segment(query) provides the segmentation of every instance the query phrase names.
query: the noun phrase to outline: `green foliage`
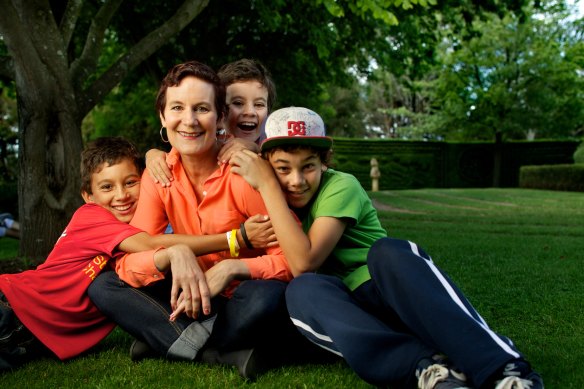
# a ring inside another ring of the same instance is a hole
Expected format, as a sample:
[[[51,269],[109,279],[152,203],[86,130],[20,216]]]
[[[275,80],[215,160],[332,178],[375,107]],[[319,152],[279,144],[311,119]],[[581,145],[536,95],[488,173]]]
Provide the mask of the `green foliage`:
[[[584,192],[584,164],[559,164],[557,165],[522,166],[520,170],[520,175],[519,186],[523,188],[529,188],[555,190],[576,191]]]
[[[125,88],[119,87],[110,93],[103,103],[96,107],[85,120],[83,127],[84,139],[89,140],[104,136],[120,135],[132,140],[142,152],[154,147],[159,147],[162,142],[159,134],[160,124],[154,105],[157,90],[150,78],[144,78],[136,81],[134,88]]]
[[[439,119],[437,131],[449,139],[493,139],[496,132],[504,134],[504,139],[519,139],[542,138],[557,136],[574,136],[584,123],[584,78],[579,74],[583,68],[582,58],[584,47],[581,40],[577,39],[579,25],[565,21],[567,14],[561,10],[554,9],[541,15],[532,8],[525,8],[523,17],[508,13],[502,16],[491,14],[486,15],[484,20],[476,19],[465,32],[473,37],[468,40],[460,40],[458,36],[448,29],[440,31],[444,38],[440,51],[440,64],[436,71],[437,76],[433,98],[435,114]]]
[[[510,338],[543,377],[547,388],[580,389],[584,386],[579,349],[584,349],[584,317],[580,311],[583,288],[581,246],[584,236],[584,200],[581,193],[518,189],[434,189],[421,190],[386,191],[371,194],[383,225],[391,236],[416,242],[431,255],[435,263],[452,278],[494,331]],[[132,339],[118,328],[89,354],[64,362],[48,359],[33,362],[18,370],[0,375],[0,386],[4,388],[45,388],[49,387],[70,388],[88,387],[103,388],[158,388],[162,387],[185,388],[373,388],[361,380],[344,364],[300,366],[286,367],[269,372],[254,382],[246,382],[239,378],[235,369],[227,367],[213,367],[195,363],[148,360],[138,363],[132,362],[127,353]]]
[[[439,187],[443,186],[442,165],[440,160],[442,152],[442,145],[430,142],[385,141],[345,140],[335,139],[335,148],[333,168],[350,173],[356,176],[364,188],[371,189],[370,166],[371,158],[376,157],[381,173],[379,180],[380,189]]]
[[[405,139],[411,138],[406,133],[405,127],[412,126],[416,120],[417,113],[424,110],[418,106],[423,104],[423,99],[416,92],[415,87],[407,75],[399,76],[379,70],[374,71],[370,80],[367,85],[367,107],[369,107],[368,124],[372,129],[376,129],[382,137],[393,138],[398,136],[398,128],[400,138]]]
[[[536,10],[525,6],[527,1],[482,2],[473,0],[439,3],[434,0],[301,1],[295,2],[260,0],[250,2],[228,1],[211,2],[199,17],[204,23],[194,22],[125,80],[97,110],[102,112],[85,120],[84,139],[108,133],[131,134],[145,144],[156,144],[156,116],[149,109],[152,100],[149,95],[169,66],[187,59],[200,59],[216,67],[242,57],[258,57],[272,70],[279,92],[279,106],[304,105],[322,113],[332,134],[339,136],[379,136],[409,139],[491,139],[494,131],[505,131],[508,139],[523,139],[527,136],[571,135],[581,127],[583,113],[582,78],[574,75],[584,64],[581,24],[558,22],[565,14],[562,3],[541,2],[539,10],[546,13],[546,20],[534,17]],[[149,3],[122,3],[111,27],[105,32],[103,48],[95,73],[87,76],[86,83],[94,80],[140,38],[167,19],[182,1],[174,0],[161,7],[151,7]],[[71,56],[78,56],[83,48],[82,32],[88,32],[97,4],[84,3],[71,48]],[[127,114],[134,116],[126,129],[119,121]],[[57,18],[65,10],[61,3],[52,5]],[[367,77],[367,85],[356,84],[355,75],[361,80]],[[135,109],[141,98],[145,110]],[[147,128],[148,137],[141,134]]]
[[[321,110],[319,113],[326,124],[327,135],[334,136],[363,138],[367,133],[364,123],[366,122],[365,113],[365,104],[360,94],[360,87],[355,79],[349,87],[330,86],[326,93],[322,93],[322,100],[326,102],[325,105],[326,109]]]
[[[430,132],[443,128],[446,123],[433,113],[438,104],[431,100],[430,87],[436,75],[433,70],[437,63],[436,47],[446,36],[454,42],[464,41],[470,34],[472,20],[488,17],[488,12],[521,14],[521,7],[527,1],[482,2],[475,0],[439,2],[432,0],[299,1],[295,2],[260,0],[249,2],[227,0],[219,2],[210,2],[198,18],[118,86],[97,110],[98,114],[85,118],[84,139],[111,133],[128,134],[146,145],[156,141],[157,124],[151,118],[149,91],[156,90],[159,80],[171,65],[190,59],[202,60],[217,68],[223,64],[244,57],[259,58],[272,71],[278,90],[278,106],[299,105],[309,107],[321,113],[333,135],[359,137],[368,135],[414,139],[441,139],[443,134],[434,135]],[[105,32],[103,47],[95,72],[84,80],[89,83],[94,80],[138,40],[170,17],[182,1],[174,0],[154,8],[149,2],[123,2],[116,13],[111,28]],[[91,18],[97,11],[98,3],[84,3],[70,50],[70,57],[79,56],[85,41],[79,38],[90,29]],[[126,129],[120,121],[126,115],[134,116]],[[57,17],[64,12],[64,4],[53,5]],[[461,139],[456,129],[448,133],[450,139]],[[145,109],[135,108],[142,96]],[[148,137],[140,135],[147,128]],[[367,78],[367,85],[358,84]]]
[[[455,4],[441,4],[430,11],[416,9],[399,17],[399,27],[380,30],[389,43],[387,50],[375,52],[374,65],[366,69],[359,67],[355,70],[361,82],[341,90],[353,100],[353,117],[362,117],[365,123],[361,127],[370,136],[405,139],[456,140],[492,140],[497,132],[503,133],[505,139],[526,139],[552,137],[572,137],[580,132],[584,121],[582,91],[582,26],[576,22],[567,22],[565,6],[560,2],[541,2],[537,10],[521,2],[489,3],[460,2]],[[322,112],[335,113],[338,102],[331,93],[323,102]],[[335,121],[329,126],[335,135],[348,135],[349,131],[334,133],[339,127]],[[349,116],[339,111],[346,123]]]

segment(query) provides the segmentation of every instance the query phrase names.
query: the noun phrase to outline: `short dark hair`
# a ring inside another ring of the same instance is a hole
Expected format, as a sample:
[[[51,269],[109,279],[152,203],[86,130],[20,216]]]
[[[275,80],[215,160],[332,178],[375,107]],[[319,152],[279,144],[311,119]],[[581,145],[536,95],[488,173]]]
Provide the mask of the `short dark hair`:
[[[163,115],[166,104],[166,93],[168,88],[178,86],[184,78],[191,76],[207,82],[213,86],[215,93],[215,108],[220,119],[226,112],[225,93],[225,88],[221,80],[215,71],[209,66],[197,61],[189,61],[174,66],[169,71],[162,81],[156,99],[156,106],[157,112]]]
[[[267,89],[268,93],[268,112],[271,112],[274,106],[276,99],[276,89],[275,84],[269,71],[260,61],[253,59],[248,59],[244,58],[224,65],[219,69],[218,74],[221,80],[226,88],[230,85],[237,82],[252,81],[257,81]]]
[[[300,151],[307,150],[312,153],[317,154],[322,163],[326,166],[330,166],[333,152],[332,149],[326,148],[320,148],[312,146],[307,145],[291,144],[287,144],[283,145],[279,145],[264,151],[262,153],[263,158],[268,159],[273,153],[277,151],[281,151],[293,154]]]
[[[101,166],[105,163],[111,166],[121,162],[123,159],[128,159],[135,165],[140,175],[143,170],[143,162],[140,154],[134,144],[127,140],[121,137],[101,137],[89,142],[81,154],[81,191],[92,195],[91,186],[92,175],[100,170]]]

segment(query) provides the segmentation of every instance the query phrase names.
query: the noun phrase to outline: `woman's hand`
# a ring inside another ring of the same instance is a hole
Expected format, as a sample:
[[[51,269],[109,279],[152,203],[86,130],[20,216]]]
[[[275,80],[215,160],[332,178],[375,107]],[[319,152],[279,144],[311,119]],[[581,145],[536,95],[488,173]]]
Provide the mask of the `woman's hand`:
[[[219,152],[217,159],[219,163],[229,163],[232,157],[236,152],[244,150],[249,150],[255,153],[259,153],[259,146],[252,141],[244,139],[238,138],[231,138],[226,141],[224,145]]]
[[[244,224],[244,228],[248,239],[254,248],[265,248],[275,246],[278,244],[271,222],[268,215],[261,215],[257,214],[247,219]]]
[[[156,149],[150,149],[145,155],[146,170],[155,183],[160,183],[164,187],[169,187],[173,178],[172,172],[166,162],[166,152]]]
[[[171,307],[173,310],[169,320],[174,320],[179,314],[183,312],[189,317],[194,319],[198,317],[201,309],[206,316],[211,312],[210,292],[205,275],[198,263],[195,256],[189,248],[185,245],[175,245],[167,249],[170,259],[170,269],[172,274]]]
[[[211,297],[215,297],[227,288],[231,281],[238,279],[250,279],[250,274],[249,269],[245,263],[239,260],[233,259],[225,259],[215,265],[205,272],[205,276],[208,284]]]

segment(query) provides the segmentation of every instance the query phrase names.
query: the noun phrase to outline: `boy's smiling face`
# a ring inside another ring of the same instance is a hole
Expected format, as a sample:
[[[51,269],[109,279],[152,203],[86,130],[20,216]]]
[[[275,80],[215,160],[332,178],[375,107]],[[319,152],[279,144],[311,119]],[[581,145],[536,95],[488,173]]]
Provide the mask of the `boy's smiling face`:
[[[229,112],[227,118],[227,127],[232,134],[237,138],[245,139],[256,142],[260,135],[261,124],[266,118],[268,114],[268,91],[266,87],[256,80],[234,82],[226,87],[226,100]]]
[[[318,191],[323,173],[326,169],[318,154],[311,150],[305,149],[299,149],[292,152],[287,152],[278,149],[269,154],[269,161],[273,168],[279,181],[286,198],[287,203],[294,208],[302,208],[306,206]]]
[[[114,165],[110,165],[105,163],[100,166],[100,169],[92,174],[91,183],[91,194],[83,191],[82,196],[86,203],[94,203],[103,207],[110,211],[119,221],[126,223],[130,222],[136,210],[140,189],[140,175],[138,169],[131,159],[126,158]]]

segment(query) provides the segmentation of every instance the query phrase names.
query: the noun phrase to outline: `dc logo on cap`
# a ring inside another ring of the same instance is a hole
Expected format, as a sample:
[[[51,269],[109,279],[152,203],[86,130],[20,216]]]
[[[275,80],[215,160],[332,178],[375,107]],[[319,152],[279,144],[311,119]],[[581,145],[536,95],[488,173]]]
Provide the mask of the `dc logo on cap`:
[[[305,136],[306,134],[306,125],[304,121],[289,121],[287,122],[288,128],[288,136]]]

